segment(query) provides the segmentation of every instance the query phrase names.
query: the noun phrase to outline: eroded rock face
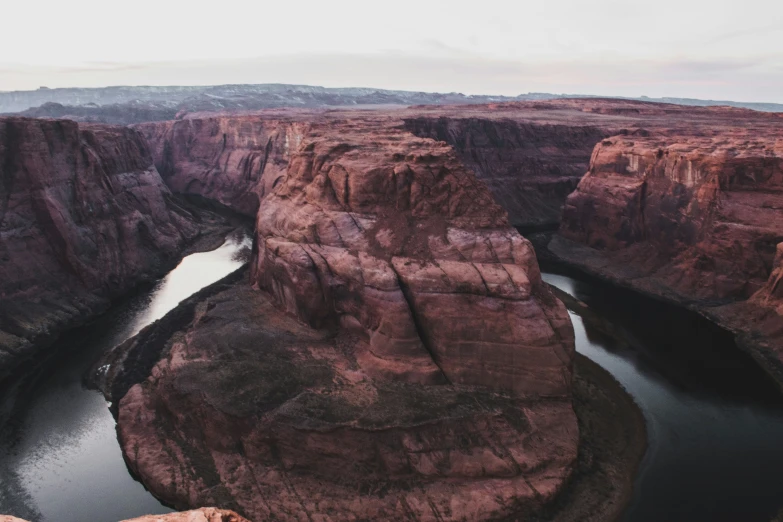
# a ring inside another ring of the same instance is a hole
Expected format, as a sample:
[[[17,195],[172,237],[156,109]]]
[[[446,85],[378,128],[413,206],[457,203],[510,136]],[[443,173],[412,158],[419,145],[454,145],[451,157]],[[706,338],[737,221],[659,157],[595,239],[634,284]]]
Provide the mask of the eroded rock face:
[[[542,282],[532,246],[508,225],[507,215],[447,144],[414,136],[388,116],[314,120],[290,157],[285,176],[262,200],[257,217],[255,252],[248,280],[222,283],[121,347],[117,361],[137,359],[154,352],[159,361],[148,377],[116,363],[104,388],[118,405],[118,433],[129,465],[151,491],[174,506],[217,505],[237,510],[252,520],[481,520],[527,513],[551,500],[572,473],[579,433],[571,403],[573,333],[566,310]]]
[[[532,246],[508,225],[506,212],[494,202],[487,188],[461,163],[450,146],[414,136],[382,121],[353,120],[315,127],[292,158],[287,178],[264,202],[257,218],[257,257],[253,273],[258,285],[272,294],[281,307],[314,327],[339,325],[360,335],[365,371],[377,375],[387,373],[421,382],[435,382],[442,377],[452,383],[481,385],[526,396],[568,396],[570,392],[570,363],[573,352],[573,338],[567,313],[542,282]]]
[[[240,213],[254,217],[258,209],[260,200],[269,193],[285,174],[291,151],[297,148],[308,125],[288,119],[279,119],[248,116],[210,117],[142,124],[136,127],[150,142],[157,167],[168,186],[177,193],[196,195],[218,202]]]
[[[555,124],[534,122],[509,118],[495,119],[473,115],[462,118],[456,111],[453,115],[409,117],[405,119],[406,128],[418,136],[427,137],[446,142],[453,146],[462,161],[488,186],[496,201],[507,210],[512,225],[522,227],[555,225],[560,222],[562,206],[566,198],[576,187],[587,168],[592,151],[596,143],[610,135],[610,131],[602,127],[576,121],[569,124]]]
[[[768,325],[770,311],[779,316],[776,275],[779,271],[779,245],[783,239],[783,149],[774,137],[735,130],[706,136],[652,137],[630,136],[609,138],[596,147],[588,173],[566,203],[560,235],[574,242],[591,247],[588,252],[578,250],[561,240],[552,244],[556,253],[576,263],[652,294],[666,297],[704,312],[734,331],[762,333],[762,343],[778,344],[783,333]],[[731,314],[720,308],[734,302]],[[760,360],[769,358],[756,354]]]
[[[81,125],[68,121],[3,118],[0,122],[0,345],[0,376],[36,350],[36,346],[46,342],[66,329],[105,309],[111,299],[158,275],[167,268],[187,240],[197,235],[199,230],[191,214],[176,203],[158,175],[144,140],[138,132],[125,128]]]
[[[777,245],[783,238],[783,151],[773,141],[750,138],[728,142],[722,138],[644,139],[625,137],[606,140],[596,147],[590,170],[567,203],[560,235],[601,250],[620,253],[636,250],[647,259],[639,266],[676,292],[694,299],[747,299],[765,284],[770,273]],[[655,250],[642,253],[649,245]]]
[[[183,330],[167,331],[167,321],[152,326],[145,339],[168,337],[168,351],[145,382],[133,386],[119,403],[118,434],[130,467],[157,496],[178,507],[211,504],[232,508],[253,520],[485,520],[534,510],[553,498],[571,472],[576,455],[578,430],[569,399],[534,400],[494,393],[484,387],[412,382],[419,379],[377,378],[367,373],[355,350],[356,340],[349,330],[313,329],[280,310],[265,293],[252,290],[247,279],[224,285],[196,306],[191,324]]]

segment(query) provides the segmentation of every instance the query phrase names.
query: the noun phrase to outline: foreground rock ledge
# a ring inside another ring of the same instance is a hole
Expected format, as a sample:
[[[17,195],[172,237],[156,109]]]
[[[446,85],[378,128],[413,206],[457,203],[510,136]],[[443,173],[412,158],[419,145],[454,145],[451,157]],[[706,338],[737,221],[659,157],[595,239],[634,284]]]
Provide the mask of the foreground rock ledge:
[[[248,522],[246,519],[231,511],[212,508],[203,508],[201,509],[163,515],[149,515],[120,522]],[[26,522],[24,520],[8,516],[0,516],[0,522]]]

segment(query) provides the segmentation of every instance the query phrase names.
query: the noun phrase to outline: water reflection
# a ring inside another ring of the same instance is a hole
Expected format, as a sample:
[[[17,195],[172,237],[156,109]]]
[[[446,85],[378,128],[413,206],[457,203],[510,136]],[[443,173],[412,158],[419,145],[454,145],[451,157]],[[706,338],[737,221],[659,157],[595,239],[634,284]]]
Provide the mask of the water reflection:
[[[115,521],[150,513],[164,513],[169,511],[129,476],[116,438],[115,423],[101,394],[82,387],[82,377],[97,356],[135,334],[146,325],[163,316],[182,300],[240,267],[245,262],[250,240],[243,232],[231,236],[216,250],[188,256],[152,289],[130,299],[96,322],[69,335],[55,348],[58,355],[36,371],[16,381],[7,382],[1,391],[8,420],[0,437],[0,513],[11,514],[36,521],[83,522]]]
[[[778,391],[750,358],[736,348],[730,335],[696,315],[604,285],[563,275],[546,273],[543,279],[586,303],[591,311],[582,313],[585,317],[572,313],[578,350],[608,370],[634,396],[648,423],[649,447],[635,484],[634,498],[624,520],[635,522],[755,522],[768,522],[783,503],[783,484],[778,475],[783,466],[783,409]]]

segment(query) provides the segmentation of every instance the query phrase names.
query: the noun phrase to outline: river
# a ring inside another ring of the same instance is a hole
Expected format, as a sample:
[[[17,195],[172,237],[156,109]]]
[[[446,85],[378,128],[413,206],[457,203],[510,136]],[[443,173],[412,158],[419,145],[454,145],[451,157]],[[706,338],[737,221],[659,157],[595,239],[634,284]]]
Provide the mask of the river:
[[[51,351],[57,355],[47,360],[37,368],[5,383],[0,391],[3,416],[8,419],[0,434],[0,514],[11,514],[28,520],[47,522],[114,522],[146,514],[158,514],[170,512],[129,475],[116,437],[115,422],[102,395],[83,386],[83,377],[101,354],[134,335],[145,326],[160,318],[185,298],[234,271],[245,263],[251,240],[245,233],[236,232],[228,237],[222,246],[213,251],[193,254],[184,258],[179,265],[152,287],[127,299],[98,320],[63,337]]]
[[[635,482],[633,499],[624,517],[627,522],[767,522],[783,503],[783,481],[778,476],[783,465],[783,403],[777,389],[745,354],[735,348],[730,335],[693,314],[578,275],[546,272],[545,280],[587,304],[594,315],[584,318],[572,312],[578,351],[610,371],[634,398],[648,421],[649,447]],[[161,514],[169,511],[129,475],[116,438],[115,423],[101,394],[83,387],[82,378],[99,356],[169,311],[182,300],[241,266],[250,241],[246,235],[231,235],[218,250],[190,255],[153,287],[128,298],[98,320],[64,337],[53,352],[57,355],[4,384],[0,392],[3,417],[9,419],[0,433],[0,513],[46,522],[113,522],[146,514]]]
[[[634,494],[623,520],[630,522],[768,522],[783,504],[783,481],[780,476],[783,465],[783,404],[778,389],[745,353],[735,347],[732,336],[696,314],[575,274],[544,273],[544,280],[587,304],[599,317],[599,326],[572,312],[577,350],[610,372],[633,397],[645,416],[648,430],[648,449],[634,484]]]

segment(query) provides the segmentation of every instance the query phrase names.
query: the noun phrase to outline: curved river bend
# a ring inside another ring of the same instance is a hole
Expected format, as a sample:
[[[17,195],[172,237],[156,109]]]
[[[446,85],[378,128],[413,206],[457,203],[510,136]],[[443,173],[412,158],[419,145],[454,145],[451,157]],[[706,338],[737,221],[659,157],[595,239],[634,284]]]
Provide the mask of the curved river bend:
[[[783,464],[783,408],[778,391],[752,362],[734,347],[730,336],[697,316],[593,281],[547,272],[544,279],[589,305],[590,317],[572,313],[578,350],[612,373],[640,405],[648,424],[649,448],[636,479],[634,497],[624,520],[636,522],[767,522],[783,503],[783,481],[778,477]],[[182,300],[241,266],[251,241],[245,235],[233,235],[216,251],[191,255],[151,290],[137,294],[92,324],[65,337],[53,357],[34,370],[4,384],[0,392],[0,417],[9,419],[0,433],[0,513],[46,522],[107,522],[169,511],[128,474],[116,437],[115,423],[101,394],[84,388],[81,379],[99,356],[162,316]]]
[[[696,314],[579,276],[544,273],[546,281],[587,304],[596,316],[584,317],[571,312],[576,335],[577,350],[610,372],[633,397],[645,416],[648,432],[648,448],[634,485],[634,496],[622,520],[630,522],[769,522],[783,503],[783,404],[779,390],[755,363],[735,346],[731,335]]]
[[[65,336],[53,351],[57,355],[27,375],[6,383],[0,390],[3,417],[9,420],[0,433],[0,514],[10,514],[37,522],[114,522],[146,514],[159,514],[172,511],[162,505],[129,474],[116,437],[115,422],[102,395],[82,386],[82,378],[101,354],[133,336],[145,326],[160,318],[184,299],[242,266],[246,262],[251,240],[242,231],[229,236],[221,247],[213,251],[189,255],[151,289],[133,296],[93,323]]]

